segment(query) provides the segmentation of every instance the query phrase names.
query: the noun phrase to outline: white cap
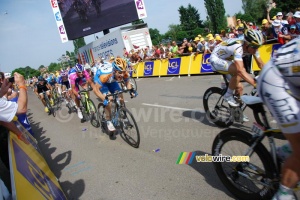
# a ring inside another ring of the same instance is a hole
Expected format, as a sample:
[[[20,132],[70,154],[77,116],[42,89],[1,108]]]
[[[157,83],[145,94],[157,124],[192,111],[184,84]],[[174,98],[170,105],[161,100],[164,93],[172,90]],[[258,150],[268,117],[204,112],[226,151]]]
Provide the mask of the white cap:
[[[280,26],[281,24],[280,20],[274,20],[272,23],[273,26]]]
[[[86,69],[90,69],[91,68],[89,64],[87,62],[84,67]]]
[[[300,11],[296,11],[294,15],[293,16],[297,18],[300,18]]]
[[[282,12],[278,12],[276,16],[281,15],[283,15]]]

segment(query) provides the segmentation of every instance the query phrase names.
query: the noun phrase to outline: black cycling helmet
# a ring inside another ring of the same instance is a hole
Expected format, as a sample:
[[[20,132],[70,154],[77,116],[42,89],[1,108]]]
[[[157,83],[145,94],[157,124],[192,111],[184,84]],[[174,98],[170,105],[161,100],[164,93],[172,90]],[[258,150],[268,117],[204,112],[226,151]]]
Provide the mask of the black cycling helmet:
[[[38,79],[38,81],[44,81],[44,78],[41,76],[39,76]]]

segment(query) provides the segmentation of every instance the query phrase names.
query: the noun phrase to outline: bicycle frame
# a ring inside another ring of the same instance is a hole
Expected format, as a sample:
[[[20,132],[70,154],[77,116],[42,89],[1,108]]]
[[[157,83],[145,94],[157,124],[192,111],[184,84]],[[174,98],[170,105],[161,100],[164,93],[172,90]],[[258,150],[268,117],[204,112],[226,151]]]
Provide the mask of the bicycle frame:
[[[83,95],[84,96],[84,100],[82,99],[81,98],[81,102],[83,106],[86,110],[88,112],[90,112],[90,106],[87,102],[89,101],[86,101],[90,98],[89,97],[88,91],[82,91],[81,90],[80,95]]]

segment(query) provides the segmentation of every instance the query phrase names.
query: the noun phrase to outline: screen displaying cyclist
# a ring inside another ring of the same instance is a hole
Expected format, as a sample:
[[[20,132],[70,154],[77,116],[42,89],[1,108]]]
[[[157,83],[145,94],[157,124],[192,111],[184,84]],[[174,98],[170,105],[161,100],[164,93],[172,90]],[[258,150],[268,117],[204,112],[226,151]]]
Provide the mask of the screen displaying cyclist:
[[[48,108],[47,108],[43,93],[44,92],[46,92],[47,97],[48,95],[49,100],[52,99],[51,96],[51,85],[41,76],[39,77],[38,78],[38,82],[36,83],[34,91],[35,93],[41,101],[45,107],[45,112],[49,112]]]
[[[94,75],[95,88],[94,93],[95,91],[96,96],[100,98],[105,106],[105,110],[107,122],[107,127],[109,131],[115,131],[115,128],[111,121],[111,104],[108,99],[107,101],[105,98],[106,94],[111,93],[113,93],[117,91],[121,91],[121,89],[118,83],[119,82],[124,80],[126,87],[127,85],[127,89],[131,90],[132,88],[128,78],[129,78],[129,74],[126,70],[127,64],[124,60],[120,58],[116,58],[112,63],[108,62],[103,62],[96,72],[95,77]],[[136,91],[132,90],[130,93],[132,97],[138,96],[137,95]],[[119,98],[122,105],[124,103],[124,99],[122,94],[120,94]]]
[[[292,190],[300,180],[300,38],[296,38],[280,48],[274,56],[263,68],[257,82],[259,95],[265,104],[269,109],[276,120],[282,132],[290,144],[292,151],[289,157],[285,161],[282,171],[281,183],[278,191],[273,198],[277,200],[284,199],[296,199]]]
[[[88,84],[93,88],[94,88],[94,84],[90,77],[89,73],[87,72],[81,64],[77,64],[68,72],[72,72],[69,74],[69,78],[71,86],[72,91],[75,96],[75,102],[79,119],[83,119],[83,117],[82,113],[80,109],[80,103],[79,99],[81,98],[79,94],[78,95],[79,87],[80,86],[84,89],[88,89]]]
[[[259,52],[257,51],[259,47],[263,44],[263,38],[262,34],[258,31],[249,29],[245,31],[244,36],[244,41],[237,38],[232,38],[218,44],[214,49],[211,55],[210,60],[211,65],[213,70],[225,74],[230,74],[226,77],[229,79],[229,86],[225,95],[224,96],[225,101],[230,105],[236,107],[240,105],[235,101],[233,95],[233,91],[236,90],[236,95],[243,95],[243,87],[240,82],[241,78],[250,84],[255,86],[255,80],[246,72],[243,61],[243,55],[248,54],[252,54],[261,69],[263,65],[263,61],[261,60]]]

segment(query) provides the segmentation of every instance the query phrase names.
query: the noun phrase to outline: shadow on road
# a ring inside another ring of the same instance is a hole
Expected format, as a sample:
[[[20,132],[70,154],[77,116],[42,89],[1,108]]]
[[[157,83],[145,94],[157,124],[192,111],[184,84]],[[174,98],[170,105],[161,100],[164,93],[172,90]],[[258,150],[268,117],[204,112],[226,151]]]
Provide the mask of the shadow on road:
[[[47,131],[42,128],[44,127],[40,127],[40,122],[34,122],[31,116],[35,114],[30,113],[30,109],[28,112],[28,118],[31,123],[31,126],[35,137],[38,142],[41,151],[50,168],[54,174],[57,178],[58,179],[61,177],[62,171],[64,168],[70,164],[72,156],[72,152],[71,151],[67,151],[58,155],[54,158],[53,159],[51,155],[56,151],[56,147],[51,147],[50,137],[49,139],[47,136]],[[72,183],[68,181],[60,182],[60,184],[68,200],[69,199],[80,199],[85,189],[85,185],[84,181],[81,179]]]
[[[211,162],[206,162],[200,163],[195,160],[197,159],[194,159],[192,163],[188,165],[191,167],[201,174],[205,179],[206,182],[214,188],[218,190],[222,191],[232,198],[234,198],[230,192],[223,186],[214,169],[213,163]],[[198,150],[193,152],[196,152],[196,156],[199,155],[206,155],[204,154],[212,155],[209,153],[205,152]]]

